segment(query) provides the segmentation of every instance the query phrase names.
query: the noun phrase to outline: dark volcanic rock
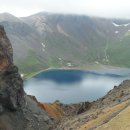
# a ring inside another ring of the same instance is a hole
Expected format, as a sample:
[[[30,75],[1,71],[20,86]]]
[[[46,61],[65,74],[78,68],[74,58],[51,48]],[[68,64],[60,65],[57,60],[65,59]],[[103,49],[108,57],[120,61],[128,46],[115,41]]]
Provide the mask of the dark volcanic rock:
[[[41,109],[38,105],[33,99],[26,95],[23,88],[23,81],[20,76],[18,72],[18,68],[13,64],[13,50],[9,40],[7,37],[3,27],[1,25],[0,27],[0,130],[48,130],[51,128],[52,124],[52,122],[45,111]]]
[[[5,33],[3,26],[0,26],[0,71],[2,71],[6,70],[9,66],[13,65],[13,50],[10,42],[6,35],[6,31]]]
[[[16,66],[11,66],[7,71],[1,72],[0,73],[0,104],[6,109],[12,110],[16,110],[20,107],[25,105],[24,97],[23,82],[19,74],[18,75],[18,70]]]
[[[3,108],[10,110],[17,110],[18,108],[19,107],[24,106],[24,97],[23,82],[18,72],[18,68],[17,67],[13,65],[13,50],[10,42],[6,35],[6,34],[3,27],[1,25],[0,27],[0,106]]]
[[[83,113],[84,112],[90,108],[91,104],[90,102],[84,102],[80,104],[79,103],[79,107],[76,113],[79,114]]]

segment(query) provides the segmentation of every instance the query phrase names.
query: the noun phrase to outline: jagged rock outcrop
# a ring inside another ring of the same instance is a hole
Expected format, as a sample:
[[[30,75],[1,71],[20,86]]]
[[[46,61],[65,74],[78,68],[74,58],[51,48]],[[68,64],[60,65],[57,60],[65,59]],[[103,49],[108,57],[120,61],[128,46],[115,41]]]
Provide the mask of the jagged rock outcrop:
[[[0,27],[0,130],[49,130],[53,124],[51,120],[45,111],[41,109],[38,105],[33,99],[26,95],[23,88],[23,81],[20,76],[18,72],[18,68],[13,64],[13,50],[10,42],[6,35],[6,34],[3,27],[1,25]]]
[[[6,31],[5,33],[4,28],[3,26],[0,26],[0,71],[8,70],[7,69],[8,67],[12,65],[13,65],[13,50],[10,42],[6,35]]]
[[[24,97],[23,82],[18,72],[18,68],[17,67],[13,65],[13,50],[10,42],[6,35],[6,33],[3,26],[0,26],[0,104],[1,108],[3,108],[11,110],[16,110],[18,107],[23,106],[24,106]]]
[[[16,66],[13,66],[9,67],[6,71],[0,72],[0,104],[2,108],[3,106],[5,110],[6,109],[13,111],[17,110],[18,108],[23,106],[25,105],[24,94],[25,94],[23,88],[23,82],[19,74],[18,73],[18,68]]]

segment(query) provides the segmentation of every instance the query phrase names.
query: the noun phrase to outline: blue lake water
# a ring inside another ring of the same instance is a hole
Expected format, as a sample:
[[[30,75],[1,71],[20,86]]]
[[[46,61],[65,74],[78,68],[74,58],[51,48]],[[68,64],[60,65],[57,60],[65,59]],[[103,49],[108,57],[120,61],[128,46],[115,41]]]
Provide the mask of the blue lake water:
[[[44,102],[53,102],[57,100],[59,100],[63,103],[75,103],[85,101],[92,101],[97,99],[103,96],[116,85],[119,85],[123,80],[130,79],[130,69],[110,69],[94,71],[90,71],[72,70],[65,70],[51,69],[53,70],[48,70],[40,73],[35,76],[24,83],[24,88],[27,94],[34,95],[39,101]]]

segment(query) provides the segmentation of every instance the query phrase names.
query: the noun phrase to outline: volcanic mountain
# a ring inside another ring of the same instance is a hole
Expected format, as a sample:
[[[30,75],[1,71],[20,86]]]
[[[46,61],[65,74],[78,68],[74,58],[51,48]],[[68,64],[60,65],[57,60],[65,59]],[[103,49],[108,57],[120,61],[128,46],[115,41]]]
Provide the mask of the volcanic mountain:
[[[130,67],[130,51],[129,53],[130,47],[130,20],[114,19],[109,19],[79,15],[72,15],[54,14],[43,12],[39,12],[41,13],[36,14],[26,17],[18,18],[8,13],[0,14],[0,24],[4,26],[8,36],[12,44],[14,51],[14,61],[16,65],[20,68],[21,73],[27,74],[35,72],[51,67],[73,67],[88,68],[92,67],[93,68],[102,67],[102,65],[114,66],[123,67]]]

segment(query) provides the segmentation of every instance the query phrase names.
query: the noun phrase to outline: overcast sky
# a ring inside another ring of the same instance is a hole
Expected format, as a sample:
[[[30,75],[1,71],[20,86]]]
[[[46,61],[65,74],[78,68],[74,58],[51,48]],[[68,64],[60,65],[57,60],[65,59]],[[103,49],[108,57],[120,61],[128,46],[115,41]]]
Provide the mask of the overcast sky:
[[[83,14],[95,16],[106,17],[125,18],[130,18],[130,0],[0,0],[0,13],[4,12],[8,12],[16,16],[27,16],[41,11],[45,11],[55,13],[62,13],[79,14]]]

